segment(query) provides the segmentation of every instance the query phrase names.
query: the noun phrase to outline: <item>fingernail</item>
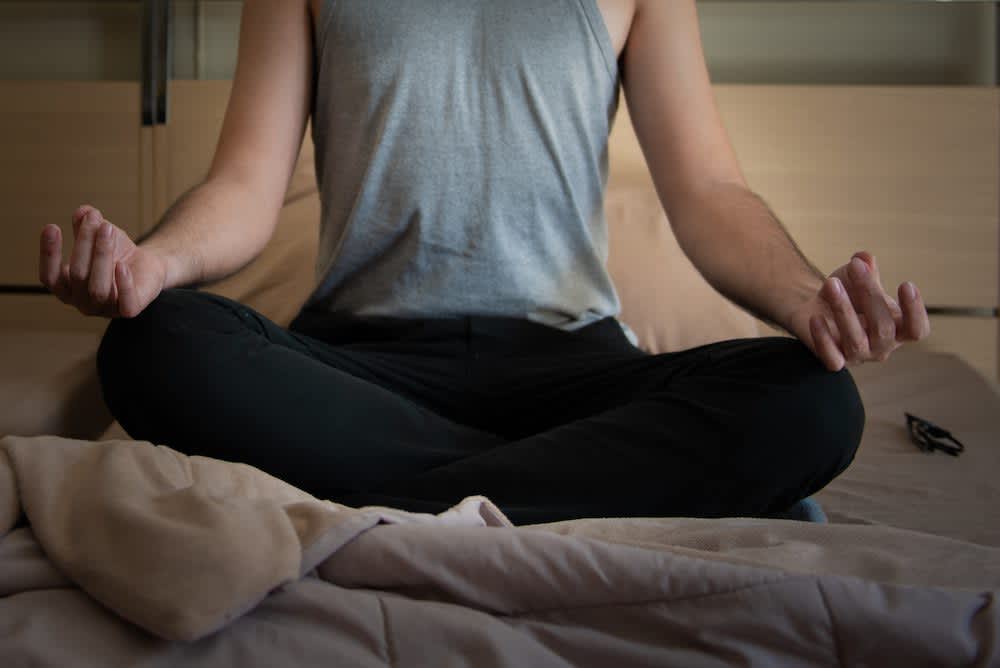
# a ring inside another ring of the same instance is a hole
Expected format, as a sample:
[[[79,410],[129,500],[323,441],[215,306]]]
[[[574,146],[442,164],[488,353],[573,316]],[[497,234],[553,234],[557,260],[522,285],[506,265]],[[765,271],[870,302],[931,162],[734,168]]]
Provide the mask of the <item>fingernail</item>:
[[[110,223],[103,223],[100,229],[100,237],[104,239],[110,238],[112,230]]]
[[[868,273],[868,269],[867,265],[864,261],[856,257],[852,259],[852,266],[856,272],[859,276],[863,276]]]
[[[845,293],[845,289],[841,282],[838,278],[834,277],[832,280],[834,290],[836,293],[841,295]]]
[[[916,299],[917,296],[916,287],[912,282],[906,282],[904,288],[907,297],[912,300]]]

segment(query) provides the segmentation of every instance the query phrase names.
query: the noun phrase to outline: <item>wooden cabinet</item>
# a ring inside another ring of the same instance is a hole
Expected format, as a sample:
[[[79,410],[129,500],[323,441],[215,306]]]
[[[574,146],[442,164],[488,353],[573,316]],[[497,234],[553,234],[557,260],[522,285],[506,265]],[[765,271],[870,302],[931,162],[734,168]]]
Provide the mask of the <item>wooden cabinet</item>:
[[[238,36],[241,3],[186,0],[116,0],[63,2],[31,1],[0,1],[0,163],[0,190],[5,212],[0,239],[0,326],[31,326],[99,330],[108,323],[104,318],[85,317],[46,294],[38,280],[38,248],[41,229],[50,222],[63,228],[64,256],[72,249],[71,213],[82,203],[98,206],[104,216],[136,237],[153,228],[171,204],[207,174],[225,111]]]

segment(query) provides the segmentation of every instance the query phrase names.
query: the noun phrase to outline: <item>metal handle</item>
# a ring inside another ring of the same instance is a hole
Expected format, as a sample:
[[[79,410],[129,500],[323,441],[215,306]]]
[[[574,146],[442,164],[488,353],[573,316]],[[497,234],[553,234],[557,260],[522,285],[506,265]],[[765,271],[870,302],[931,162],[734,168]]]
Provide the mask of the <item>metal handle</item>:
[[[171,4],[169,0],[143,0],[142,39],[142,126],[150,126],[167,123],[169,66],[171,61]]]

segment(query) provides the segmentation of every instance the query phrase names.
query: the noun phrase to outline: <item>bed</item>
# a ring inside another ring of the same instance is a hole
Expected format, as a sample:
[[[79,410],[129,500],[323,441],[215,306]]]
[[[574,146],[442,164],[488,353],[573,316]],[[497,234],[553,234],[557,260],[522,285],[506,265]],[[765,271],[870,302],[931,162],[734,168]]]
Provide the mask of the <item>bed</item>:
[[[469,497],[438,517],[386,508],[349,508],[308,495],[249,466],[197,457],[127,437],[101,403],[93,361],[99,333],[12,329],[0,332],[0,399],[0,664],[5,666],[216,665],[498,666],[725,665],[1000,665],[1000,443],[1000,393],[994,384],[957,356],[914,346],[853,372],[869,414],[862,445],[850,468],[815,496],[828,523],[758,518],[594,518],[514,528],[487,497]],[[607,206],[612,252],[608,262],[623,302],[623,318],[651,353],[770,332],[712,290],[683,256],[651,188],[631,182],[609,188]],[[309,289],[319,205],[307,146],[294,176],[276,236],[260,258],[237,275],[204,288],[242,301],[287,325]],[[905,411],[945,426],[966,445],[960,457],[918,450],[907,435]]]

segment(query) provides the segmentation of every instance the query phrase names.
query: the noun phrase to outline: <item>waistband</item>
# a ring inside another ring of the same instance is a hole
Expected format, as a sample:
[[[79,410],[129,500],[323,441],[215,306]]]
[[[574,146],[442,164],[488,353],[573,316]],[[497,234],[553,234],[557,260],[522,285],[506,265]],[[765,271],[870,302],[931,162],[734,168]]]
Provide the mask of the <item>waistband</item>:
[[[390,343],[454,345],[468,352],[486,354],[544,352],[559,350],[566,352],[605,351],[632,354],[646,354],[630,342],[616,317],[609,316],[593,322],[575,330],[566,330],[523,318],[496,316],[469,315],[453,317],[415,318],[400,318],[384,316],[359,316],[318,311],[302,310],[289,325],[290,330],[316,338],[332,345]]]

